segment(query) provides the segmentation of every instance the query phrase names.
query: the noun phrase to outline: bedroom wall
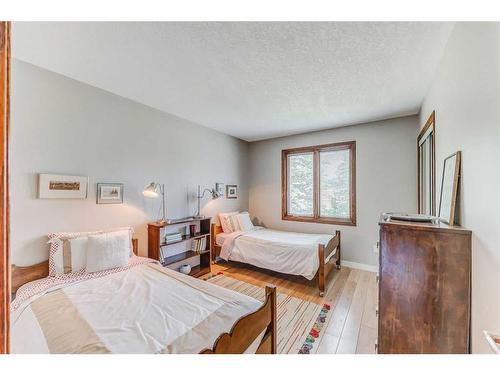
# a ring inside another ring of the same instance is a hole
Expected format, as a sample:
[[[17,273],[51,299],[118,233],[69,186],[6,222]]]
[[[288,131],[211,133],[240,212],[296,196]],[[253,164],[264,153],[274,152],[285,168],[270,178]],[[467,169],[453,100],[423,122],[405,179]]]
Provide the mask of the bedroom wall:
[[[472,352],[477,353],[490,353],[482,332],[484,329],[500,333],[500,231],[500,198],[499,194],[500,174],[498,167],[500,159],[500,27],[497,23],[457,23],[452,33],[433,83],[425,99],[421,110],[420,125],[424,124],[431,111],[436,110],[436,129],[437,191],[439,192],[444,158],[458,150],[462,150],[462,162],[460,210],[461,224],[473,232],[472,243]]]
[[[373,246],[378,240],[378,219],[382,212],[397,211],[416,212],[416,138],[418,131],[418,116],[411,116],[304,134],[250,143],[250,178],[251,182],[249,201],[250,213],[256,221],[268,227],[285,230],[315,233],[331,233],[338,228],[342,233],[342,253],[344,261],[366,265],[372,269],[378,264],[378,254],[374,253]],[[356,140],[357,226],[353,227],[286,221],[281,220],[281,150],[296,147],[347,141]]]
[[[213,216],[216,212],[237,209],[248,209],[248,143],[185,120],[20,61],[12,60],[12,90],[10,156],[11,228],[11,244],[12,262],[19,265],[33,264],[47,259],[48,251],[45,234],[56,231],[83,231],[122,226],[133,226],[139,239],[140,254],[147,255],[147,222],[157,218],[160,201],[142,197],[143,187],[153,180],[166,183],[167,217],[179,218],[194,214],[196,210],[196,186],[212,187],[218,182],[239,185],[239,198],[235,200],[219,199],[214,201],[204,200],[202,213]],[[49,200],[37,199],[37,176],[39,172],[82,175],[89,176],[88,198],[84,200]],[[124,203],[115,205],[96,205],[96,186],[98,182],[124,182]]]

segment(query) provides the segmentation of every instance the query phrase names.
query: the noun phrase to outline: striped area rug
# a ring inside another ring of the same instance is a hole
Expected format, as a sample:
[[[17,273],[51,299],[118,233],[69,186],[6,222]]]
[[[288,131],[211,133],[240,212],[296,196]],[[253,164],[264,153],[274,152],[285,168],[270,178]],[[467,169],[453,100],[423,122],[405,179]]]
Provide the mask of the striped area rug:
[[[324,313],[320,305],[283,294],[278,291],[277,295],[278,341],[277,345],[279,354],[296,354],[303,351],[303,344],[309,340],[310,333],[314,331],[317,324],[317,319]],[[222,275],[218,275],[207,280],[209,282],[247,295],[264,302],[265,289]]]

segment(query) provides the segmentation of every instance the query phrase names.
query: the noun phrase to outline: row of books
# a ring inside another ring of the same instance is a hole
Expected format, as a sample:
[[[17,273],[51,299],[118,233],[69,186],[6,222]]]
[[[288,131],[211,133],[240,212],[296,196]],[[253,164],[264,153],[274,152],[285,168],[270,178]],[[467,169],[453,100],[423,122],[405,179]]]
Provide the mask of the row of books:
[[[178,242],[182,240],[182,234],[178,232],[174,233],[167,233],[165,236],[165,243],[168,244]]]
[[[167,250],[167,248],[165,247],[160,247],[160,259],[159,259],[162,264],[164,263],[165,259],[166,258],[168,257]]]
[[[191,246],[191,250],[196,252],[199,253],[205,251],[207,242],[207,237],[201,237],[203,238],[196,239],[192,241]]]

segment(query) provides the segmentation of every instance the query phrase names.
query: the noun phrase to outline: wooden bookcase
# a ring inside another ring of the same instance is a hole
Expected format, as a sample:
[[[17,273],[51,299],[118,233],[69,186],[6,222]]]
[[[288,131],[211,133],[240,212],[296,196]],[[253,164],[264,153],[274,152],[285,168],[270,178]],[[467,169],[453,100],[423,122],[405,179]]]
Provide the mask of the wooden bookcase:
[[[200,265],[192,267],[190,275],[194,277],[198,277],[211,272],[211,251],[210,228],[211,218],[205,218],[203,219],[191,219],[179,220],[172,223],[160,223],[156,222],[148,223],[148,257],[160,261],[164,267],[166,266],[181,262],[199,256],[200,260]],[[183,235],[181,240],[167,244],[162,237],[162,229],[171,226],[176,226],[180,224],[192,224],[199,222],[199,232],[192,235]],[[160,258],[160,248],[172,246],[180,243],[202,238],[206,236],[206,243],[205,248],[198,252],[190,250],[164,258],[162,262]]]

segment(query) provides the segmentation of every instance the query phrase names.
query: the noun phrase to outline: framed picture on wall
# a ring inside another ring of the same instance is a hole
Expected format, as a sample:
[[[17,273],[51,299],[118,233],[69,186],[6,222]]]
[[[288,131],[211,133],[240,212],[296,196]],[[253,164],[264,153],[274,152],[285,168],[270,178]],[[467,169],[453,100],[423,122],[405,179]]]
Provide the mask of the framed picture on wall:
[[[84,176],[48,174],[41,174],[38,175],[38,198],[43,199],[83,199],[87,198],[87,191],[88,177]]]
[[[458,192],[461,161],[461,152],[459,151],[445,158],[443,168],[441,190],[440,197],[439,212],[438,216],[441,221],[450,225],[455,225],[456,207]]]
[[[96,204],[118,204],[123,203],[123,183],[97,183],[97,197]]]
[[[237,199],[238,196],[237,185],[227,185],[226,188],[226,195],[227,199]]]

